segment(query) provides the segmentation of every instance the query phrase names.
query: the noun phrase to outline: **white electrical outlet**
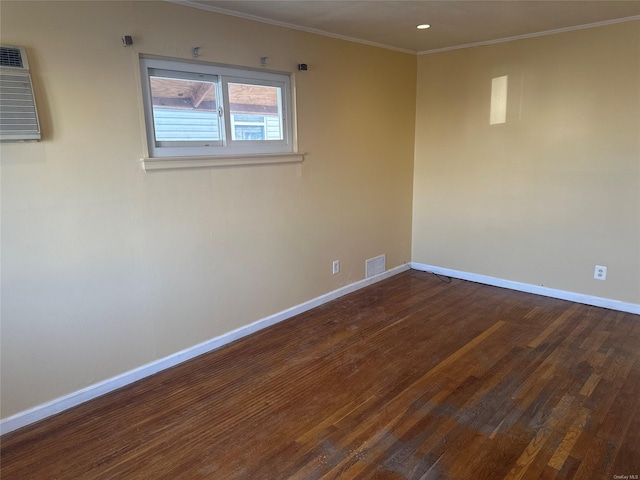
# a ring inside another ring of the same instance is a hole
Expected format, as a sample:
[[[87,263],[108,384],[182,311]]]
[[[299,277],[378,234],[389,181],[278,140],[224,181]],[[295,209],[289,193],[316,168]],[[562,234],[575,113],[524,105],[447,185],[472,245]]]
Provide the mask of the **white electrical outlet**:
[[[605,266],[596,265],[595,268],[594,275],[594,279],[599,280],[606,280],[607,272],[607,267]]]
[[[338,260],[334,260],[332,266],[332,271],[333,275],[339,273],[340,269],[340,261]]]

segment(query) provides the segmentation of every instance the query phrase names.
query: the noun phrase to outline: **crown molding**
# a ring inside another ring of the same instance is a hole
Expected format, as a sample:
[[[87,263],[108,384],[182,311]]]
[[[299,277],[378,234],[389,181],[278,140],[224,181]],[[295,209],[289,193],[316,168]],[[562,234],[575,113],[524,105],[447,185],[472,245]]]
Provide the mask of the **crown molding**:
[[[170,3],[235,17],[267,24],[324,36],[337,39],[366,45],[409,54],[416,55],[417,52],[414,50],[401,48],[361,39],[333,33],[318,29],[307,27],[297,25],[248,14],[202,4],[189,0],[164,0]]]
[[[333,33],[322,30],[274,20],[199,3],[192,0],[165,0],[166,2],[207,11],[214,13],[236,17],[267,24],[291,29],[351,42],[419,56],[448,51],[503,43],[525,39],[574,31],[640,20],[640,15],[620,18],[544,31],[507,37],[440,48],[418,51],[388,45]]]
[[[627,17],[599,22],[568,27],[514,36],[490,40],[434,49],[415,52],[418,56],[454,50],[463,49],[496,44],[503,43],[525,39],[562,33],[610,25],[640,20],[640,15]]]

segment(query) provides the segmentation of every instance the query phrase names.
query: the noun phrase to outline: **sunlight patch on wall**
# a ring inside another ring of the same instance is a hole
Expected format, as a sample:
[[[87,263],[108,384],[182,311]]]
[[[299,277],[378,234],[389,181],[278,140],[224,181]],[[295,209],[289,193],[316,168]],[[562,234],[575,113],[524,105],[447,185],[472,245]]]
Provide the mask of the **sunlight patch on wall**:
[[[508,76],[497,77],[492,79],[491,96],[490,119],[490,125],[506,123],[507,90]]]

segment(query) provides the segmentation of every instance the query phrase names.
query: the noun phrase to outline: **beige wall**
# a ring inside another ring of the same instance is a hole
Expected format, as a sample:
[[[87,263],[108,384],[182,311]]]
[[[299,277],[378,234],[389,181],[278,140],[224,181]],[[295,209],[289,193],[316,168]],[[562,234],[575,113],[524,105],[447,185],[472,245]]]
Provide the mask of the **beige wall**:
[[[1,43],[27,46],[45,138],[40,143],[14,143],[1,145],[2,257],[1,389],[3,418],[204,341],[363,278],[366,259],[386,252],[388,269],[410,261],[416,57],[202,11],[163,2],[1,2]],[[269,69],[295,72],[298,62],[308,63],[309,71],[296,74],[299,150],[308,153],[303,164],[144,173],[139,163],[144,148],[137,74],[139,53],[189,59],[192,47],[199,46],[202,61],[259,67],[261,56],[268,56]],[[120,38],[131,33],[135,45],[123,49]],[[331,275],[331,261],[341,259],[341,274]]]
[[[640,303],[640,21],[418,57],[418,79],[413,218],[412,261],[473,273],[633,303]],[[507,124],[489,126],[491,78],[509,75]],[[592,279],[595,264],[608,266],[608,278],[605,282]]]

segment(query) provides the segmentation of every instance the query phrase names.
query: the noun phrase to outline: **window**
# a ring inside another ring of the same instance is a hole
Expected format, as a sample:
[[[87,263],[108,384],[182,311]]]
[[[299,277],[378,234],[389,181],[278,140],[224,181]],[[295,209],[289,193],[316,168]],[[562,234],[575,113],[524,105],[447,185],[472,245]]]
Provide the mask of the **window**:
[[[206,64],[147,58],[141,58],[141,76],[148,145],[150,157],[200,157],[275,154],[293,153],[290,89],[290,75]]]

